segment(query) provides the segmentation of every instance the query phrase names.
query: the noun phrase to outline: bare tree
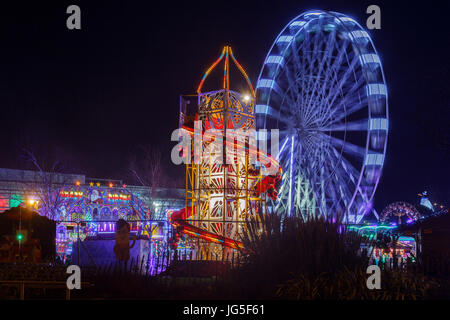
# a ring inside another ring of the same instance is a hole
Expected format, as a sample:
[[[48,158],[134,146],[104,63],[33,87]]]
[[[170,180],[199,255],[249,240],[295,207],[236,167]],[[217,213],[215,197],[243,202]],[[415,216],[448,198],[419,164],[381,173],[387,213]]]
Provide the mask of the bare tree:
[[[150,145],[140,146],[137,154],[135,153],[130,157],[129,168],[130,172],[135,179],[143,186],[149,187],[151,189],[161,186],[165,181],[165,177],[163,173],[162,159],[162,155],[160,150]]]
[[[37,199],[39,212],[51,219],[56,219],[63,202],[62,192],[69,187],[73,187],[76,179],[75,175],[62,174],[64,167],[59,159],[52,153],[42,154],[38,157],[35,153],[28,149],[23,149],[23,152],[27,160],[29,161],[36,171],[34,178],[24,187],[28,190],[32,190]],[[66,208],[70,211],[70,208]]]
[[[148,188],[148,192],[144,195],[147,199],[151,212],[155,213],[155,208],[153,203],[153,199],[156,189],[166,184],[167,179],[164,173],[162,155],[160,150],[151,145],[145,145],[139,147],[137,151],[130,156],[129,161],[129,172],[133,178],[142,186]]]

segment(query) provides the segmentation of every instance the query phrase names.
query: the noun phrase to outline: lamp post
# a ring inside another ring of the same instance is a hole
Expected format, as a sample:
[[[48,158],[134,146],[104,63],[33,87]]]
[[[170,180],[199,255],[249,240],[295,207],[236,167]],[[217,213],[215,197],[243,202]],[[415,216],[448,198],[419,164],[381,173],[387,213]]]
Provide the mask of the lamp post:
[[[33,199],[31,199],[27,201],[29,202],[22,202],[18,205],[19,209],[19,231],[16,237],[19,243],[19,256],[22,260],[21,243],[23,239],[22,228],[22,213],[21,211],[22,207],[27,208],[28,206],[28,204],[32,207],[39,202]]]
[[[16,237],[19,242],[19,256],[21,259],[21,243],[23,239],[22,230],[21,232],[22,220],[21,209],[24,205],[26,208],[26,204],[25,202],[21,202],[18,207],[19,207],[19,232]]]

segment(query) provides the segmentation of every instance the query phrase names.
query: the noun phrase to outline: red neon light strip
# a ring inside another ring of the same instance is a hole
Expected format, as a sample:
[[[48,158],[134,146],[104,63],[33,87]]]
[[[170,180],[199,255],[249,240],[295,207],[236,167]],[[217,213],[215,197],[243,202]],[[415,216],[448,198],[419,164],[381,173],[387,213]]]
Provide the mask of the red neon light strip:
[[[255,98],[255,92],[250,80],[248,76],[243,68],[234,56],[232,50],[230,46],[225,46],[222,51],[220,56],[208,69],[203,76],[201,81],[197,89],[197,94],[200,94],[205,81],[207,77],[210,73],[217,65],[223,58],[225,56],[224,76],[223,81],[223,89],[229,89],[229,56],[230,54],[233,61],[244,77],[249,87],[253,98]]]
[[[186,234],[212,242],[219,243],[231,248],[235,249],[240,248],[244,248],[243,243],[239,241],[235,241],[229,238],[224,237],[201,229],[197,227],[190,225],[185,219],[191,216],[194,212],[196,208],[189,207],[186,214],[184,208],[178,211],[172,212],[172,214],[169,214],[171,223],[175,228],[180,227],[184,228],[181,232]]]
[[[256,149],[256,146],[249,148],[249,152],[253,155],[257,157],[263,166],[268,167],[268,164],[265,164],[266,160],[265,159],[269,159],[271,165],[277,166],[278,168],[279,173],[282,174],[282,169],[277,160],[270,155],[266,153]],[[247,150],[246,146],[239,139],[236,144],[234,141],[232,142],[225,140],[224,143],[229,146],[235,147],[239,149],[242,149]],[[194,134],[194,129],[186,126],[181,127],[188,132],[191,136]],[[205,132],[204,134],[203,132],[203,137],[209,140],[212,140],[215,136],[211,134],[209,134]],[[265,161],[261,161],[264,159]]]
[[[239,63],[234,56],[232,52],[231,47],[230,48],[230,52],[232,59],[245,78],[247,82],[247,83],[250,88],[253,98],[255,98],[255,93],[253,87],[249,78],[242,66]]]
[[[208,69],[203,76],[203,77],[197,89],[197,93],[200,93],[203,85],[206,78],[209,74],[222,59],[225,53],[226,49],[226,47],[225,47],[222,52],[220,56]]]

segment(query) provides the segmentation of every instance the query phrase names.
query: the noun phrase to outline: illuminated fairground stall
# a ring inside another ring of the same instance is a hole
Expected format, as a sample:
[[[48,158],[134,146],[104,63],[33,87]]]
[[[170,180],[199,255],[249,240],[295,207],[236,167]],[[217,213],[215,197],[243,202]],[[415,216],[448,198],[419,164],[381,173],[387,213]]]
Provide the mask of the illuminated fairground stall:
[[[80,246],[76,251],[86,251],[103,241],[111,247],[115,236],[115,228],[117,220],[122,219],[126,220],[131,226],[131,234],[137,236],[138,242],[137,255],[147,257],[151,254],[162,252],[167,245],[167,240],[170,227],[166,219],[155,219],[154,215],[138,194],[132,192],[126,186],[120,187],[92,186],[76,187],[60,191],[62,200],[56,219],[57,223],[57,240],[56,238],[58,256],[64,261],[70,256],[79,255],[81,252],[74,252],[74,244],[79,240]],[[93,253],[85,252],[90,259],[94,259],[88,256]]]
[[[425,191],[418,194],[419,198],[416,205],[407,202],[401,201],[394,202],[385,207],[377,219],[369,222],[348,225],[349,230],[356,231],[366,239],[370,243],[376,245],[369,246],[365,244],[362,246],[372,252],[372,256],[376,262],[384,263],[395,256],[405,262],[408,258],[415,262],[424,252],[423,246],[429,245],[429,240],[424,241],[425,237],[432,233],[425,226],[436,224],[436,221],[445,221],[449,211],[445,205],[433,202],[429,198],[428,193]],[[441,253],[446,251],[445,241],[439,240],[435,242],[443,245],[436,245]],[[439,226],[434,233],[437,234],[446,226]],[[437,236],[436,239],[444,239],[445,237]]]
[[[405,263],[408,258],[415,262],[417,254],[417,246],[415,238],[404,234],[400,231],[402,226],[410,224],[419,219],[420,215],[419,211],[411,204],[404,202],[396,202],[387,206],[381,213],[377,221],[348,225],[348,229],[359,233],[365,240],[362,247],[368,250],[368,255],[369,253],[376,264],[383,263],[390,261],[395,257],[398,259],[397,263]]]
[[[184,206],[184,190],[178,189],[154,188],[151,193],[152,198],[147,187],[133,186],[127,186],[119,180],[91,179],[81,175],[59,174],[54,179],[55,183],[52,187],[51,196],[47,199],[42,193],[43,185],[38,172],[22,170],[6,169],[0,169],[0,185],[2,189],[0,199],[7,211],[10,207],[24,206],[32,209],[56,222],[56,247],[58,259],[63,262],[71,262],[74,258],[84,263],[96,264],[103,259],[101,255],[113,255],[112,248],[115,236],[115,226],[118,219],[123,219],[129,222],[131,229],[131,234],[137,236],[137,248],[132,252],[144,256],[157,256],[166,250],[172,227],[168,224],[167,215],[168,209],[175,209]],[[47,201],[47,205],[42,204]],[[78,240],[80,245],[76,245]]]
[[[396,259],[402,259],[404,263],[409,257],[413,262],[417,255],[417,250],[416,241],[414,237],[399,234],[397,223],[381,223],[367,223],[355,225],[347,225],[348,229],[356,232],[362,236],[364,240],[361,246],[362,249],[366,249],[368,253],[376,264],[386,262],[393,258],[395,253]],[[395,247],[392,245],[395,239]]]

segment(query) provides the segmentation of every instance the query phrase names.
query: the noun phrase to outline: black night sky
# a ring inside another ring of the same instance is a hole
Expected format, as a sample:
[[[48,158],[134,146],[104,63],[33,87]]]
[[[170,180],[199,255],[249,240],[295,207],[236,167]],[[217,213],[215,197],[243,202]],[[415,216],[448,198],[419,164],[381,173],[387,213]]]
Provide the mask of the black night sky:
[[[276,36],[291,19],[306,10],[317,8],[340,12],[351,16],[364,25],[367,18],[366,7],[372,4],[380,5],[382,14],[382,29],[369,31],[382,60],[389,92],[390,133],[384,171],[376,196],[375,208],[379,211],[390,202],[402,200],[417,203],[417,192],[428,190],[433,200],[449,204],[450,194],[450,2],[372,1],[349,2],[340,0],[330,1],[210,1],[206,2],[180,1],[36,1],[2,4],[0,23],[0,103],[1,111],[0,144],[1,150],[0,167],[25,168],[19,156],[20,147],[24,144],[38,145],[42,148],[60,147],[71,160],[72,171],[95,177],[125,178],[128,157],[140,144],[153,144],[160,147],[167,161],[167,169],[173,175],[184,170],[169,163],[171,147],[170,134],[178,126],[179,94],[193,93],[204,71],[216,58],[224,45],[230,44],[237,58],[255,83],[267,52]],[[82,30],[67,30],[66,25],[66,7],[74,3],[81,7]]]

